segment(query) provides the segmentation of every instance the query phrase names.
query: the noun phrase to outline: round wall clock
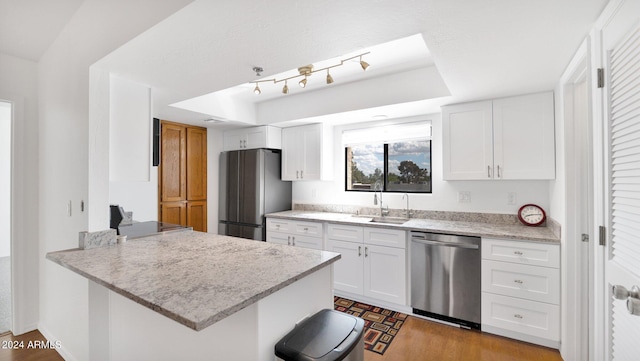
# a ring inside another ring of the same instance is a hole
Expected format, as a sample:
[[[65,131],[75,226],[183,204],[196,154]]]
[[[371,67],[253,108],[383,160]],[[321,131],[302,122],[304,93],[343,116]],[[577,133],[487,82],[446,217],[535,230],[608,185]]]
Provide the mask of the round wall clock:
[[[519,210],[517,214],[519,219],[524,225],[531,226],[538,226],[545,222],[546,218],[546,215],[544,211],[540,206],[533,204],[524,204]]]

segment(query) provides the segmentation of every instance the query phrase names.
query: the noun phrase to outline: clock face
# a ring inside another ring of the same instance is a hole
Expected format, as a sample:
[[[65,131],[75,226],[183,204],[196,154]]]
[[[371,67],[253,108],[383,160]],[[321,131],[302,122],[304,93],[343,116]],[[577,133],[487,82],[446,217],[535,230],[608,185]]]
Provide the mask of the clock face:
[[[536,226],[542,224],[546,220],[546,216],[544,210],[540,207],[536,205],[532,204],[528,204],[523,206],[522,206],[518,212],[518,217],[521,222],[526,225],[531,226]]]

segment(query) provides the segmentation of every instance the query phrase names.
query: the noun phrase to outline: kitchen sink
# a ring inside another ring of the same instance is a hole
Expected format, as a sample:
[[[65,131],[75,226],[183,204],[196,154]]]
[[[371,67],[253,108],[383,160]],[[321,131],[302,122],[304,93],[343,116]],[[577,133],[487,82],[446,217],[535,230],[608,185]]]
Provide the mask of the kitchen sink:
[[[382,216],[380,217],[373,217],[370,222],[373,223],[377,223],[396,224],[402,224],[408,221],[408,219],[407,218],[395,217]]]
[[[397,225],[402,224],[408,221],[408,218],[398,217],[383,216],[361,215],[352,215],[351,217],[359,219],[363,222],[371,223],[388,224],[395,224]]]

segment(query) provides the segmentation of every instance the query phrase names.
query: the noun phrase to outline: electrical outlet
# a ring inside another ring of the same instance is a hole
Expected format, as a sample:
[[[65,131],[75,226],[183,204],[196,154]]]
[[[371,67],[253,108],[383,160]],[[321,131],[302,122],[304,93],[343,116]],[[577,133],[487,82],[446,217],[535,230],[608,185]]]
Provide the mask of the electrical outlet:
[[[517,193],[515,192],[508,192],[507,197],[507,204],[510,205],[516,205],[517,203]]]
[[[471,192],[469,191],[459,191],[458,194],[458,202],[461,203],[470,203],[471,201]]]

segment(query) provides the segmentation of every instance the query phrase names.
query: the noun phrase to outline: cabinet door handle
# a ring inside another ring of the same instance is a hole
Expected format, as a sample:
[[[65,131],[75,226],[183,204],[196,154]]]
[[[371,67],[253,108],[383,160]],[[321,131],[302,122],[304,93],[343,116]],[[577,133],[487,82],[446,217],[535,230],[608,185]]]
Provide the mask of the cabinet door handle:
[[[368,257],[368,247],[365,247],[365,254],[364,252],[365,257]]]
[[[292,236],[292,245],[295,246],[295,236]]]
[[[358,246],[358,256],[360,257],[362,254],[362,246]]]
[[[487,168],[487,172],[488,178],[491,178],[491,168],[488,164]]]
[[[301,178],[299,176],[299,172],[297,169],[296,174],[296,179],[297,179]]]
[[[514,254],[519,256],[523,256],[523,252],[519,251],[514,251]]]
[[[516,280],[513,281],[516,283],[522,285],[524,282],[521,280],[516,279]]]
[[[518,314],[514,314],[514,318],[521,319],[525,318],[521,315],[519,314]]]
[[[300,173],[300,178],[303,179],[303,170],[301,170]]]
[[[497,169],[497,177],[500,178],[501,178],[500,166],[498,164]]]

